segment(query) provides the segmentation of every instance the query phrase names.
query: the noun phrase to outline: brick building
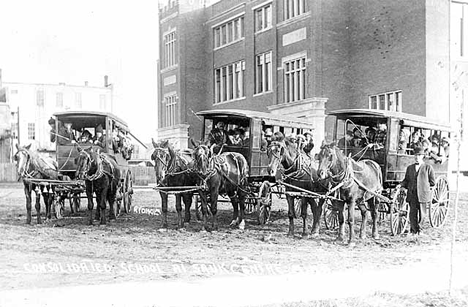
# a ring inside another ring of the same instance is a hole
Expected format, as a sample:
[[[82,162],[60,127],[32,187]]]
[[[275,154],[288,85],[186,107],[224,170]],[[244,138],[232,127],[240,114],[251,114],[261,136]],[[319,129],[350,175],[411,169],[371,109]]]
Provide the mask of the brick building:
[[[200,119],[195,116],[196,111],[215,108],[239,108],[290,115],[309,119],[316,126],[315,139],[319,141],[332,135],[324,111],[346,108],[370,108],[395,110],[447,121],[456,114],[450,106],[450,30],[451,2],[436,0],[390,0],[222,0],[210,6],[197,0],[176,1],[172,0],[160,7],[159,123],[158,138],[176,138],[180,147],[186,147],[188,136],[199,138]]]

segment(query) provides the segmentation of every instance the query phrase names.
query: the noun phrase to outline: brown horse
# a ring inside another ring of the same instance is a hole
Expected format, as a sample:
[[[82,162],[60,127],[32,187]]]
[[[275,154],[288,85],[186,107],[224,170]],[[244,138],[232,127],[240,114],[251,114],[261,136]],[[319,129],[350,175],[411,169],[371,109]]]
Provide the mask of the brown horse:
[[[212,214],[212,226],[214,230],[218,230],[217,217],[217,204],[219,195],[226,194],[230,199],[234,210],[233,219],[230,226],[234,226],[238,225],[241,230],[245,229],[244,213],[245,205],[245,201],[248,191],[248,184],[247,180],[248,172],[248,165],[246,160],[243,155],[235,152],[226,152],[216,155],[214,155],[212,150],[205,144],[198,144],[194,152],[195,164],[198,173],[201,179],[201,186],[203,187],[200,192],[200,196],[202,205],[203,225],[204,230],[207,230],[207,205],[210,200],[210,210]]]
[[[192,170],[194,164],[194,160],[191,154],[187,152],[176,152],[168,141],[163,141],[157,144],[154,140],[152,141],[154,149],[151,158],[155,163],[154,167],[156,176],[157,183],[159,187],[172,187],[195,186],[198,181],[198,176]],[[194,192],[193,188],[189,188],[185,191],[175,190],[182,193],[175,193],[176,209],[178,216],[178,228],[184,228],[184,222],[190,222],[191,217],[190,213],[190,209]],[[168,206],[168,193],[164,191],[160,191],[162,206],[163,228],[168,228],[167,218]],[[183,220],[181,212],[182,210],[181,202],[182,198],[185,205],[185,217]]]
[[[56,180],[60,178],[56,161],[44,158],[35,153],[30,150],[31,144],[23,147],[16,145],[17,151],[14,156],[17,172],[23,181],[26,200],[27,218],[26,223],[30,225],[32,217],[31,192],[35,190],[36,198],[35,206],[37,214],[37,223],[41,225],[40,206],[40,196],[43,196],[46,208],[46,218],[48,221],[51,217],[51,206],[54,199],[54,189],[50,185],[47,190],[44,190],[44,185],[34,184],[27,180],[30,179],[49,179]]]
[[[268,147],[267,152],[269,159],[269,164],[268,168],[271,176],[277,176],[278,169],[280,165],[283,167],[283,181],[288,184],[299,188],[314,192],[324,192],[325,190],[317,181],[318,178],[316,168],[313,162],[307,154],[297,149],[293,139],[285,138],[284,140],[278,141],[272,141]],[[322,212],[323,198],[318,203],[313,197],[301,197],[301,216],[303,219],[303,236],[307,236],[307,205],[309,205],[313,214],[313,224],[311,232],[311,236],[318,236],[319,233],[320,219]],[[286,197],[288,205],[289,231],[287,235],[294,236],[294,220],[295,216],[294,201],[295,197],[287,193]],[[291,187],[286,187],[286,192],[299,192],[299,190]]]
[[[114,157],[110,155],[96,151],[91,147],[87,149],[83,149],[77,147],[79,154],[75,161],[77,168],[75,177],[79,179],[85,179],[86,193],[88,201],[89,223],[91,226],[93,223],[93,218],[92,216],[94,207],[93,194],[95,194],[97,206],[95,219],[100,220],[100,224],[106,224],[106,201],[109,202],[111,220],[116,218],[116,207],[114,205],[117,195],[121,177],[121,172],[117,163]]]
[[[377,225],[377,198],[374,194],[379,194],[382,190],[382,174],[380,166],[375,162],[371,160],[363,160],[356,162],[349,157],[345,157],[339,148],[334,143],[322,145],[318,157],[319,161],[318,174],[321,179],[329,179],[332,185],[332,189],[339,189],[340,197],[344,202],[337,202],[338,206],[339,231],[337,240],[343,240],[344,236],[344,217],[343,212],[345,203],[348,205],[349,244],[354,244],[355,237],[354,230],[354,217],[355,207],[357,204],[361,212],[362,220],[360,231],[360,239],[366,238],[367,210],[371,211],[373,222],[372,235],[374,239],[378,239],[379,235]]]

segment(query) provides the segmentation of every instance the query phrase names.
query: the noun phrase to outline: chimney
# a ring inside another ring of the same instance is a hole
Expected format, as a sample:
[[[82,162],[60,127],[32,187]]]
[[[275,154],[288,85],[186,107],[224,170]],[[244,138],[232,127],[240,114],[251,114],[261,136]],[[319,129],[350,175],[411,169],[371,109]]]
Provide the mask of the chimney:
[[[85,81],[84,84],[86,86],[88,86],[88,81]]]
[[[104,87],[108,87],[109,86],[108,79],[108,75],[105,75],[104,78]]]

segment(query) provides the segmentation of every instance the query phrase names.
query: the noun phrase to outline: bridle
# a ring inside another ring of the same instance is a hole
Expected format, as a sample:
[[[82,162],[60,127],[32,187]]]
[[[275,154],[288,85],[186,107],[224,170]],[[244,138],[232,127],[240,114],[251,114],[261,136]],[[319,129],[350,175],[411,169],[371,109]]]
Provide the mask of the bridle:
[[[27,171],[30,169],[31,163],[31,157],[29,153],[26,149],[19,149],[17,153],[15,155],[15,160],[19,160],[16,157],[21,153],[24,157],[25,155],[26,162],[24,163],[24,167],[20,168],[19,161],[18,162],[17,167],[17,171],[22,178],[31,178],[40,173],[39,172],[35,170],[30,171],[32,172]]]
[[[216,171],[213,164],[213,161],[209,147],[205,145],[199,145],[199,146],[195,151],[195,160],[198,171],[202,176],[209,176],[209,177],[213,176]]]
[[[328,151],[328,159],[329,163],[325,167],[327,171],[327,177],[320,180],[329,180],[333,185],[342,184],[340,185],[346,184],[349,182],[352,176],[350,161],[351,158],[346,157],[344,158],[345,162],[345,166],[341,170],[335,174],[333,174],[332,170],[337,167],[338,158],[336,153],[333,149],[328,146],[322,148],[322,151]],[[325,168],[320,166],[325,162],[321,159],[319,166],[319,170],[323,170],[321,169]],[[319,155],[323,155],[322,153]]]

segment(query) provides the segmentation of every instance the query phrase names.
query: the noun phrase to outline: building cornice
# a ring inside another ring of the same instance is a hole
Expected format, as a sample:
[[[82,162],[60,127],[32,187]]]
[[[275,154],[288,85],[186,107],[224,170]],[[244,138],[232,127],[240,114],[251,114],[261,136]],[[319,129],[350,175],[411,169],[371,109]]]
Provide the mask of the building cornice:
[[[15,85],[34,86],[38,86],[57,87],[72,87],[76,88],[95,89],[108,90],[112,90],[112,86],[111,85],[107,87],[90,86],[82,85],[59,84],[37,83],[33,83],[17,82],[3,82],[3,85]]]

